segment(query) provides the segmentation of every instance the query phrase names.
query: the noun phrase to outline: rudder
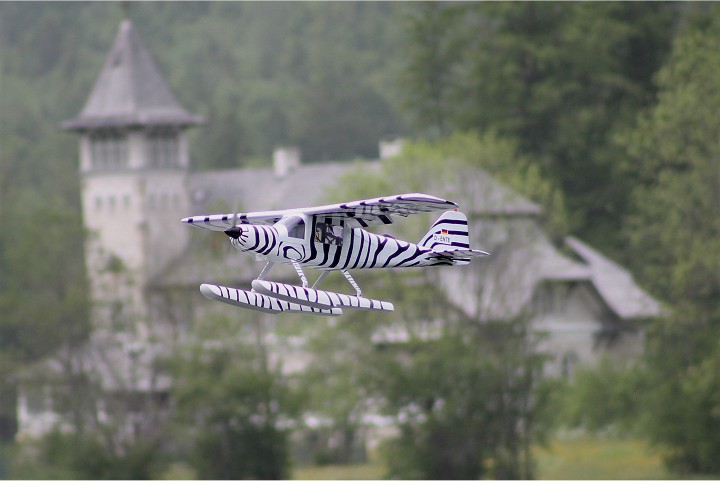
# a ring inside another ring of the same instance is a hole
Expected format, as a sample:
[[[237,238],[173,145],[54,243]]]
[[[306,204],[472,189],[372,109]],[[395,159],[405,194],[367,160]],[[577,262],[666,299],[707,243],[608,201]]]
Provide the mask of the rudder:
[[[417,245],[435,250],[440,250],[449,247],[469,249],[469,238],[467,217],[461,212],[455,211],[444,212],[420,241]]]

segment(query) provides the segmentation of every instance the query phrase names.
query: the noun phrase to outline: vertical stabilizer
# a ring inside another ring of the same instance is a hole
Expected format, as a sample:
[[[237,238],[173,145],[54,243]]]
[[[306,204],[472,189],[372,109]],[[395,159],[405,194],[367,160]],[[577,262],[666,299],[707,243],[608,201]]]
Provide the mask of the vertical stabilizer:
[[[458,211],[447,211],[436,221],[428,232],[420,241],[418,245],[436,250],[441,250],[449,248],[447,247],[469,249],[469,241],[467,217],[462,213]]]

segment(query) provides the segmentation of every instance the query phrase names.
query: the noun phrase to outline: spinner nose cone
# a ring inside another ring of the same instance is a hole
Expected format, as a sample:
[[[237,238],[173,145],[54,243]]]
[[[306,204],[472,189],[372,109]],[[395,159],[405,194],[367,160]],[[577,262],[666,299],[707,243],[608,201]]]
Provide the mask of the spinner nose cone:
[[[238,239],[241,235],[243,231],[241,227],[237,225],[224,230],[225,234],[234,239]]]

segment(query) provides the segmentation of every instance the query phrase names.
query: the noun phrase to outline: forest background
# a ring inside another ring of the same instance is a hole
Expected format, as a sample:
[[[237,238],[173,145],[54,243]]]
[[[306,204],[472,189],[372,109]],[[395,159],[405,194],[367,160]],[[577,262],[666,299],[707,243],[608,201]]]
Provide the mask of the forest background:
[[[720,473],[720,245],[720,58],[720,11],[714,4],[678,3],[297,3],[162,2],[132,4],[128,14],[184,107],[209,121],[190,135],[192,166],[197,170],[268,164],[275,145],[298,145],[305,160],[319,162],[377,156],[377,140],[390,135],[415,139],[429,149],[467,134],[510,144],[523,165],[532,164],[544,182],[562,194],[563,220],[550,227],[586,239],[610,257],[631,268],[638,282],[667,305],[669,316],[648,327],[645,357],[632,367],[602,366],[552,390],[559,417],[544,413],[546,424],[563,423],[597,431],[612,425],[667,447],[667,461],[682,472]],[[60,131],[58,124],[77,115],[94,81],[124,13],[117,3],[1,2],[0,7],[0,221],[0,432],[3,442],[13,445],[17,375],[27,366],[55,352],[81,346],[89,332],[83,263],[76,137]],[[67,477],[82,477],[82,462],[62,461],[56,453],[47,457],[49,465]],[[395,465],[395,476],[432,477],[434,466],[423,472]],[[124,464],[110,460],[89,477]],[[402,453],[408,459],[423,459],[430,452]],[[136,456],[138,467],[160,458]],[[449,343],[443,353],[459,351]],[[127,462],[128,450],[116,457]]]

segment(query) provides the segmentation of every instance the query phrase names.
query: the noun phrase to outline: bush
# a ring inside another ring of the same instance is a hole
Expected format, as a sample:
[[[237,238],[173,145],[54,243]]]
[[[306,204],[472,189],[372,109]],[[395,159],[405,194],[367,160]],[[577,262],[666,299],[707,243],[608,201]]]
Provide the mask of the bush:
[[[634,366],[622,366],[604,357],[595,367],[579,368],[568,383],[562,386],[558,398],[559,407],[556,422],[559,427],[581,428],[593,433],[612,430],[621,435],[625,435],[637,432],[639,415],[645,390],[641,368]]]

